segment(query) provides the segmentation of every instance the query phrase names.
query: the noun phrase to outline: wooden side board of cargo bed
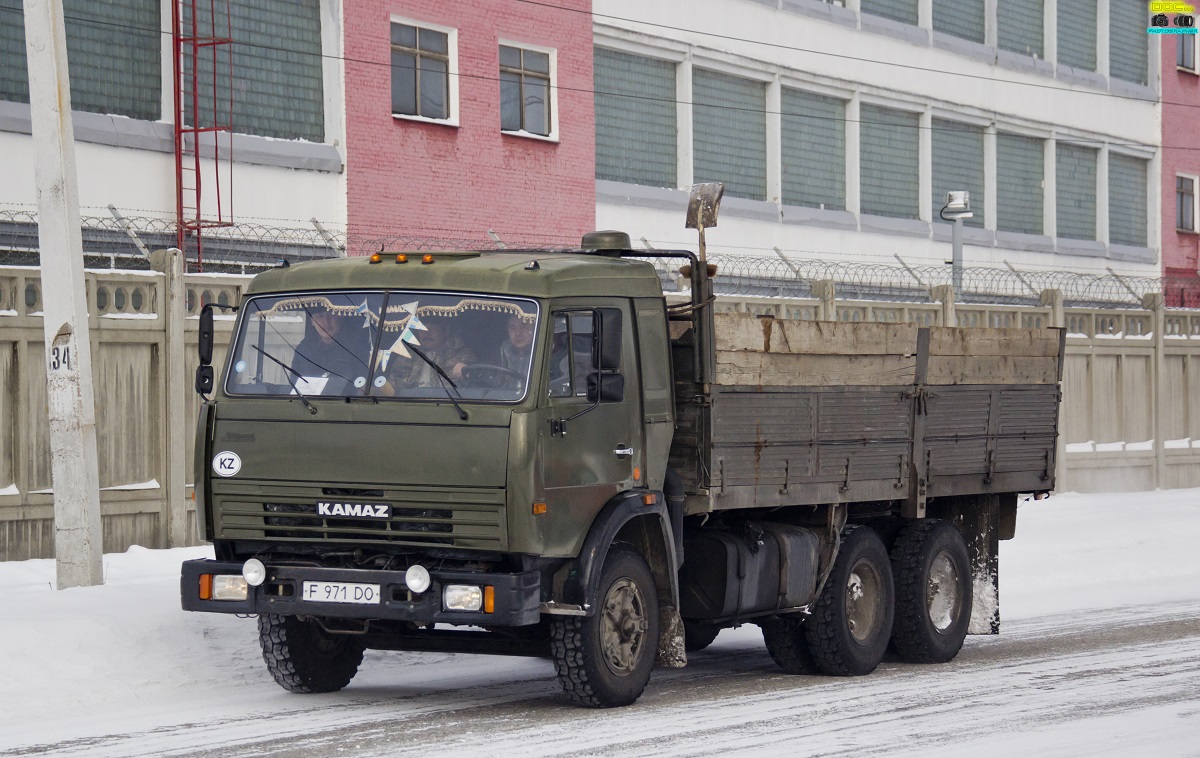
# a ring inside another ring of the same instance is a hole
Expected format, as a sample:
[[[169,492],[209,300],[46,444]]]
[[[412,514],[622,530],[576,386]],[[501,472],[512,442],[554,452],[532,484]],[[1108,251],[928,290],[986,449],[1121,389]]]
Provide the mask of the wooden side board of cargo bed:
[[[838,502],[904,500],[909,513],[922,513],[926,498],[948,495],[1043,490],[1053,486],[1063,331],[1051,329],[963,329],[899,324],[785,321],[742,314],[720,314],[715,317],[716,377],[708,397],[697,397],[695,385],[677,384],[678,427],[670,461],[688,485],[688,512]]]
[[[908,324],[796,321],[759,318],[746,314],[716,314],[715,321],[717,384],[728,386],[884,386],[911,385],[917,382],[919,326]],[[1058,382],[1060,332],[1047,329],[967,329],[948,327],[926,327],[929,335],[927,372],[923,383],[942,385],[977,384],[1054,384]]]

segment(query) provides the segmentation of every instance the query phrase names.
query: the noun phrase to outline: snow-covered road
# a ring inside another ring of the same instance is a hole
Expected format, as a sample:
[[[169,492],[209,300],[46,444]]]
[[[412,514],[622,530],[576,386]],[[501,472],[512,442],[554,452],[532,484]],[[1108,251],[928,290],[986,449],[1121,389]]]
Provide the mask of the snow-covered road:
[[[258,656],[253,621],[178,611],[177,562],[199,551],[145,551],[108,556],[108,585],[53,594],[47,585],[54,568],[49,560],[0,565],[0,649],[6,658],[0,678],[0,755],[409,755],[687,755],[702,754],[905,755],[1200,756],[1200,504],[1200,490],[1097,496],[1064,495],[1021,507],[1017,540],[1002,545],[1001,636],[969,638],[959,658],[944,666],[916,666],[887,661],[870,677],[850,679],[784,675],[772,664],[753,625],[723,632],[709,650],[693,655],[686,670],[656,672],[646,693],[634,707],[597,713],[565,704],[548,661],[444,654],[369,653],[357,679],[341,694],[292,696],[275,687]]]

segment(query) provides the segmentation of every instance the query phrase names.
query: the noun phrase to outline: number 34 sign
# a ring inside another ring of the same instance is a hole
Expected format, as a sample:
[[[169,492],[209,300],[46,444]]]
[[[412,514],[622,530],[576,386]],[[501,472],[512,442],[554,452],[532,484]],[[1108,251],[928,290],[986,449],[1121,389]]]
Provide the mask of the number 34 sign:
[[[49,366],[52,371],[71,370],[71,348],[68,346],[54,346],[49,356]]]

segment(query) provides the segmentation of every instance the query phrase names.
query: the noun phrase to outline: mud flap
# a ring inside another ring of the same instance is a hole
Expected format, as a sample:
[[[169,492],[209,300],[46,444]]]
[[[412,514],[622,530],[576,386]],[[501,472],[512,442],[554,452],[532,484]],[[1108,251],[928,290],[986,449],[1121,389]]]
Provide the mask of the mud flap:
[[[927,512],[929,516],[948,520],[960,531],[965,541],[972,571],[973,607],[967,634],[980,635],[999,634],[1000,624],[998,577],[999,514],[1002,506],[1010,507],[1016,503],[1016,493],[1001,493],[945,498],[939,498],[936,503],[931,503]]]
[[[682,668],[686,666],[687,660],[685,648],[684,626],[677,608],[669,605],[661,605],[660,612],[659,638],[657,666],[665,668]]]

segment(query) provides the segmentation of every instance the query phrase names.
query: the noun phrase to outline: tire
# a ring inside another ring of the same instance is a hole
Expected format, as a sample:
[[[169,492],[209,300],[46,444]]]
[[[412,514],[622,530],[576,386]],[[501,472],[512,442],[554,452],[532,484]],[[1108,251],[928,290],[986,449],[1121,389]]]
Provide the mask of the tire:
[[[358,638],[348,635],[332,635],[324,631],[313,621],[297,617],[272,614],[261,614],[258,619],[259,636],[265,662],[275,681],[287,691],[304,694],[333,692],[344,688],[356,674],[363,657],[364,646]]]
[[[589,617],[556,617],[551,623],[551,650],[557,675],[567,696],[578,705],[603,708],[624,706],[635,702],[645,688],[656,660],[659,629],[659,613],[657,593],[649,567],[642,556],[627,546],[617,544],[611,547],[605,560],[599,585],[596,613]]]
[[[831,573],[821,594],[802,628],[808,652],[817,671],[834,676],[856,676],[868,674],[876,668],[886,652],[892,628],[895,602],[891,565],[885,546],[875,530],[862,526],[849,526],[842,532],[842,542]]]
[[[695,652],[703,650],[711,645],[722,629],[717,626],[696,621],[684,621],[685,652]]]
[[[966,544],[958,530],[947,521],[928,519],[912,523],[902,530],[892,549],[891,559],[896,585],[895,616],[892,637],[892,645],[903,660],[915,663],[943,663],[952,660],[961,649],[969,626],[972,606],[972,575]]]
[[[803,629],[804,618],[795,616],[786,616],[761,621],[760,625],[768,652],[773,660],[786,674],[814,674],[813,661],[808,651]]]

